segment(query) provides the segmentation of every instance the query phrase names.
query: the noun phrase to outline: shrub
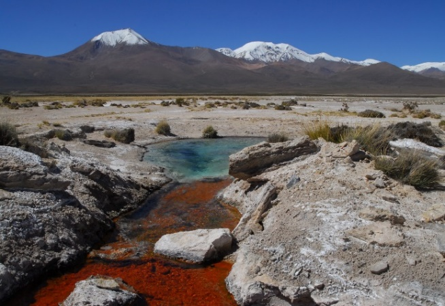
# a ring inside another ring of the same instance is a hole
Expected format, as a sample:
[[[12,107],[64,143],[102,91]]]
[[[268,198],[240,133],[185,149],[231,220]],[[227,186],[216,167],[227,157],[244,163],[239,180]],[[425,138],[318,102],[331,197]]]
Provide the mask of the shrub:
[[[403,102],[403,110],[410,112],[408,113],[413,113],[418,107],[418,103],[414,101],[405,101],[407,102]]]
[[[372,126],[349,128],[343,132],[340,136],[343,141],[349,141],[356,140],[361,146],[365,150],[370,153],[374,155],[386,154],[390,149],[389,143],[393,138],[392,130],[384,128],[377,124]]]
[[[208,126],[203,130],[202,137],[205,138],[216,138],[218,137],[217,132],[212,126]]]
[[[394,125],[391,125],[387,128],[392,131],[397,138],[405,138],[416,139],[428,145],[436,147],[441,147],[442,145],[440,138],[435,135],[431,128],[428,127],[432,124],[429,122],[425,122],[417,124],[412,122],[407,121],[405,122],[400,122]]]
[[[441,115],[437,113],[433,113],[429,110],[421,110],[423,111],[418,111],[412,114],[412,117],[415,118],[421,119],[425,118],[430,117],[434,119],[440,119],[441,117]]]
[[[345,101],[342,105],[342,108],[341,106],[340,111],[344,112],[348,112],[349,110],[349,106]]]
[[[376,158],[375,163],[375,168],[382,171],[388,176],[405,184],[408,184],[420,189],[432,188],[439,182],[440,178],[437,170],[439,166],[437,161],[429,159],[417,152],[412,150],[405,150],[400,152],[399,156],[397,158],[381,157]]]
[[[288,140],[288,136],[283,133],[273,133],[269,135],[267,140],[269,143],[273,143],[284,142]]]
[[[438,125],[442,130],[445,130],[445,120],[441,120]]]
[[[170,106],[171,103],[168,101],[163,101],[159,104],[162,106],[166,106],[164,107],[169,106]]]
[[[105,130],[104,132],[104,136],[108,138],[111,138],[119,142],[125,143],[127,144],[133,142],[135,138],[135,132],[133,128],[127,128],[129,129],[116,130],[118,129],[112,130]]]
[[[303,127],[303,131],[310,139],[315,140],[319,138],[323,138],[327,141],[332,141],[331,130],[328,123],[324,121],[318,121],[315,123],[309,123],[304,125]]]
[[[7,146],[17,147],[19,144],[17,133],[15,126],[9,123],[5,122],[0,122],[0,145]]]
[[[2,99],[2,103],[6,105],[11,103],[10,100],[11,102],[11,97],[9,96],[4,96]]]
[[[73,138],[71,132],[67,130],[60,129],[56,129],[54,132],[54,136],[61,140],[68,141],[72,140]]]
[[[362,112],[358,113],[358,116],[362,117],[373,118],[385,118],[385,115],[382,113],[378,111],[368,109]]]
[[[276,110],[292,110],[290,106],[278,105],[277,105],[273,108]]]
[[[159,122],[156,127],[156,133],[167,136],[170,135],[171,135],[171,131],[170,126],[165,120],[163,120]]]
[[[282,102],[281,105],[286,106],[294,106],[298,105],[298,102],[294,99],[290,99],[292,100],[284,101]]]

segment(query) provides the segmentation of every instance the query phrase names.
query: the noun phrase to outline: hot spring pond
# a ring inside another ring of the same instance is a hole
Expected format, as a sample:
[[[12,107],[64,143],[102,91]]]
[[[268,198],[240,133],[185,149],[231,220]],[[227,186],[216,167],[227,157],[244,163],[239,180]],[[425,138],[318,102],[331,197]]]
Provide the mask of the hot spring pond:
[[[264,140],[263,138],[244,138],[226,137],[228,138],[208,139],[190,139],[167,142],[150,145],[147,152],[144,157],[144,160],[153,164],[158,165],[166,169],[167,173],[173,178],[180,182],[199,180],[210,178],[224,177],[228,175],[228,167],[229,155],[237,152],[248,146],[256,144]]]
[[[262,138],[223,138],[209,140],[199,139],[175,141],[151,145],[144,159],[165,168],[171,176],[177,180],[149,196],[144,205],[132,212],[117,218],[115,231],[109,235],[102,245],[90,252],[85,262],[67,271],[63,271],[25,288],[9,301],[5,306],[38,306],[57,305],[65,300],[75,287],[75,283],[97,274],[121,278],[136,290],[147,305],[220,306],[233,306],[237,303],[226,289],[224,280],[230,272],[231,264],[224,261],[208,265],[195,265],[169,259],[153,253],[154,243],[164,234],[201,228],[234,228],[240,219],[240,213],[234,208],[214,199],[217,193],[232,182],[228,176],[228,156],[248,146],[261,142]],[[207,181],[203,178],[214,178]]]

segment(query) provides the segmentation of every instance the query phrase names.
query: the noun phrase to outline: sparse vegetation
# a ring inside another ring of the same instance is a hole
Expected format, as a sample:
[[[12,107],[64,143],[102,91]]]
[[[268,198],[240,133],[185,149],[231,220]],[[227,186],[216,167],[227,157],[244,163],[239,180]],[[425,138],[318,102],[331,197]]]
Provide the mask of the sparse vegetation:
[[[171,130],[170,125],[166,122],[168,121],[163,120],[159,122],[156,127],[156,133],[161,134],[159,135],[164,135],[166,136],[171,135]]]
[[[15,126],[7,122],[0,122],[0,145],[7,146],[17,147],[19,144],[17,133]]]
[[[129,143],[133,142],[135,138],[135,132],[133,128],[126,128],[128,129],[124,129],[118,130],[119,129],[110,130],[106,130],[104,131],[104,135],[105,137],[114,139],[116,141],[128,144]]]
[[[406,101],[404,102],[403,103],[403,110],[409,112],[409,113],[413,113],[418,107],[418,103],[414,101]]]
[[[392,130],[384,128],[377,124],[370,126],[363,127],[349,128],[345,129],[339,137],[341,138],[341,141],[349,141],[356,140],[361,146],[364,150],[374,155],[387,154],[390,148],[389,143],[394,137]]]
[[[429,109],[427,110],[418,111],[412,114],[412,117],[415,118],[421,119],[430,117],[431,118],[436,119],[440,119],[441,117],[441,115],[437,113],[435,113],[431,112]]]
[[[73,139],[71,132],[67,131],[69,130],[60,129],[56,129],[54,132],[54,136],[61,140],[65,141],[69,141]]]
[[[368,109],[362,112],[359,112],[357,115],[361,117],[372,118],[385,118],[385,115],[381,112],[373,110]]]
[[[288,140],[288,138],[286,134],[282,133],[273,133],[269,135],[267,140],[269,143],[273,143],[284,142]]]
[[[274,108],[276,110],[292,110],[290,106],[279,105],[275,105]]]
[[[304,125],[303,127],[303,131],[310,139],[315,140],[319,138],[323,138],[327,141],[336,142],[332,134],[331,133],[331,129],[328,123],[329,122],[318,120],[316,123],[310,122]]]
[[[51,104],[47,105],[44,106],[44,109],[51,110],[55,110],[63,108],[63,104],[59,102],[52,102]]]
[[[217,138],[218,136],[217,130],[215,130],[212,126],[208,126],[203,130],[202,137],[205,138]]]
[[[439,166],[438,162],[428,158],[413,150],[404,150],[395,158],[387,157],[387,156],[375,158],[375,168],[383,171],[386,175],[403,183],[408,184],[420,189],[432,188],[439,182],[440,178],[437,170]]]
[[[345,101],[342,105],[342,107],[340,109],[341,112],[349,112],[349,106]]]

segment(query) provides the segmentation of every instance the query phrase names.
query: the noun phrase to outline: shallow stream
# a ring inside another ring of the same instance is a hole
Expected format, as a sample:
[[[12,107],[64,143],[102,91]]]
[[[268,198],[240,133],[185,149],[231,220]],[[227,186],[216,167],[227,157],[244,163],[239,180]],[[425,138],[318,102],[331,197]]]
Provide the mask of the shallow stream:
[[[261,138],[224,138],[212,140],[185,140],[162,143],[150,146],[144,159],[164,167],[169,174],[180,182],[174,182],[149,197],[144,205],[137,210],[116,220],[116,230],[110,236],[102,247],[91,252],[85,264],[61,275],[47,280],[37,288],[25,289],[26,293],[17,295],[8,305],[57,305],[65,299],[74,288],[76,282],[98,274],[121,278],[135,289],[145,300],[150,305],[236,305],[234,299],[226,290],[224,281],[231,269],[231,264],[223,261],[215,264],[203,266],[190,264],[168,259],[153,253],[154,243],[164,234],[201,228],[215,228],[226,227],[232,229],[236,226],[240,216],[237,210],[214,199],[217,193],[232,181],[228,176],[228,156],[244,147],[260,142]]]

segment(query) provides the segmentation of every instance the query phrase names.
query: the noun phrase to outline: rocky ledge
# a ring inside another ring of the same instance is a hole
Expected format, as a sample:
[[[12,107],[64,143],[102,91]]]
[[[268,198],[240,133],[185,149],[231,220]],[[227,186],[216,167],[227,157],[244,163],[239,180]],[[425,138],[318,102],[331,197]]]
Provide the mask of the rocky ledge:
[[[159,175],[152,180],[149,174],[145,176],[132,176],[128,173],[113,170],[96,160],[72,156],[68,150],[54,143],[50,143],[44,148],[46,159],[17,148],[0,146],[0,301],[4,300],[19,288],[45,275],[52,270],[63,268],[82,260],[91,249],[93,245],[98,243],[114,225],[113,218],[140,205],[150,193],[168,181]]]
[[[226,281],[227,287],[240,305],[445,305],[445,299],[445,207],[443,190],[422,192],[386,177],[381,171],[375,170],[373,162],[366,159],[354,162],[358,147],[356,143],[333,144],[322,141],[313,142],[306,139],[299,139],[300,148],[284,159],[278,158],[273,165],[275,145],[258,145],[230,158],[232,173],[239,173],[238,178],[220,194],[220,200],[236,206],[243,215],[233,234],[238,243],[239,248],[234,255],[235,263]],[[245,170],[249,161],[249,152],[255,152],[254,170]],[[281,144],[282,149],[295,145],[295,141]],[[258,156],[268,156],[262,166]]]

